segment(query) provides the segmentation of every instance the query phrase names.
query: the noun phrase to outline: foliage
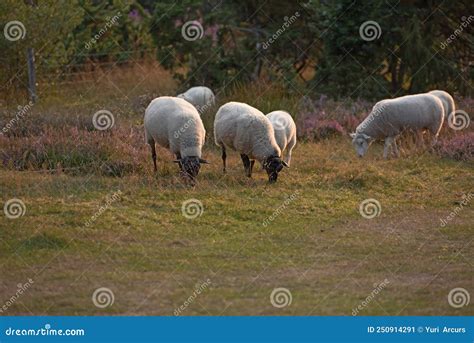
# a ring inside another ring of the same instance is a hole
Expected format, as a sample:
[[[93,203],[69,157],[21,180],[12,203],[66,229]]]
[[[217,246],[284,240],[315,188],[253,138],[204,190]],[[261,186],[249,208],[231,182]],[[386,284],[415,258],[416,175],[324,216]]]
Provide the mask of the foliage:
[[[474,72],[472,67],[474,18],[469,1],[439,3],[425,0],[356,2],[349,0],[328,1],[310,0],[298,3],[269,0],[265,2],[206,0],[163,1],[139,0],[111,0],[99,1],[77,0],[62,2],[47,0],[2,0],[0,4],[0,23],[3,27],[12,20],[20,20],[26,28],[26,36],[18,41],[0,40],[2,55],[0,59],[2,94],[17,88],[25,89],[27,77],[25,55],[27,46],[34,48],[39,86],[39,91],[49,95],[47,85],[62,80],[78,72],[99,70],[98,62],[112,65],[132,63],[149,54],[156,55],[158,62],[170,71],[181,84],[179,91],[193,85],[204,84],[217,90],[258,81],[269,81],[284,86],[287,93],[312,96],[325,94],[333,98],[362,98],[372,100],[441,88],[453,93],[472,95]],[[375,21],[380,27],[380,37],[369,41],[363,40],[358,29],[368,21]],[[194,22],[198,26],[197,39],[185,39],[182,30],[187,22]]]
[[[451,92],[469,93],[472,86],[472,70],[468,71],[469,59],[472,60],[473,48],[471,43],[474,36],[466,29],[448,44],[442,45],[447,38],[468,21],[467,15],[472,8],[468,3],[448,2],[440,4],[427,1],[378,1],[361,4],[348,0],[329,2],[310,0],[306,6],[311,13],[311,21],[321,24],[314,27],[314,33],[319,35],[323,49],[316,67],[316,76],[312,83],[319,91],[336,97],[345,96],[377,99],[427,91],[434,88],[441,88]],[[380,37],[366,42],[359,33],[359,29],[366,21],[376,21],[380,27]]]
[[[463,160],[465,161],[474,160],[474,132],[470,132],[462,133],[453,137],[441,140],[435,145],[435,149],[441,156],[458,160]]]
[[[15,0],[0,1],[0,22],[2,29],[9,21],[19,21],[25,26],[25,37],[16,41],[0,38],[0,48],[3,53],[0,59],[1,67],[0,80],[3,91],[9,91],[16,87],[25,85],[27,80],[26,57],[26,50],[29,46],[35,49],[35,65],[39,83],[43,80],[51,83],[62,80],[68,73],[78,70],[86,70],[93,62],[109,61],[114,62],[127,61],[142,57],[144,49],[151,49],[153,45],[149,30],[149,15],[136,1],[114,0],[95,2],[84,0],[61,1],[45,0],[22,2]],[[47,84],[40,84],[39,91],[46,92]]]
[[[54,68],[67,63],[71,52],[64,43],[70,36],[72,31],[80,22],[84,14],[83,9],[79,6],[77,0],[62,2],[51,0],[42,0],[32,6],[21,1],[15,0],[1,0],[0,5],[0,25],[2,29],[2,36],[0,40],[0,49],[2,53],[0,57],[0,81],[2,90],[15,86],[26,84],[27,77],[26,62],[26,48],[31,47],[36,48],[36,66],[40,75],[44,67]],[[6,39],[3,34],[3,29],[7,23],[13,21],[20,21],[24,26],[25,30],[21,32],[25,38],[12,41]]]
[[[277,1],[267,1],[263,5],[252,1],[233,2],[188,0],[178,3],[170,0],[158,3],[154,10],[152,30],[158,49],[158,58],[165,67],[175,70],[175,76],[183,82],[183,88],[197,83],[224,88],[235,83],[252,81],[263,77],[276,78],[289,84],[294,82],[296,68],[303,70],[311,50],[303,49],[312,41],[307,34],[302,34],[306,29],[301,17],[303,8],[297,4],[283,4]],[[190,41],[185,39],[182,33],[183,25],[190,21],[197,21],[202,27],[202,38]],[[279,35],[272,44],[267,40],[275,34]]]

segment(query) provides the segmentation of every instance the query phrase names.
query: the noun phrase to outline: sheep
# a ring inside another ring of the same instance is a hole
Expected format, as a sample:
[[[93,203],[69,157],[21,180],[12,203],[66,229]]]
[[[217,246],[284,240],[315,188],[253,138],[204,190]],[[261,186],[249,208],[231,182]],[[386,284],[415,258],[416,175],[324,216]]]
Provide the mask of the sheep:
[[[198,87],[193,87],[189,89],[185,92],[181,94],[177,95],[177,97],[184,99],[189,102],[196,107],[199,113],[203,113],[210,107],[214,105],[215,101],[215,96],[211,89],[207,87],[201,86],[196,86]]]
[[[243,163],[245,172],[247,177],[251,177],[253,166],[256,159],[260,162],[267,173],[269,178],[269,182],[273,183],[277,181],[278,174],[284,167],[288,167],[287,163],[281,160],[281,151],[275,139],[274,132],[272,125],[266,116],[258,110],[244,103],[234,102],[229,102],[220,107],[215,117],[214,126],[214,131],[215,143],[222,148],[223,173],[226,173],[226,147],[230,148],[239,152]]]
[[[369,144],[375,139],[384,138],[385,142],[384,148],[383,157],[387,159],[389,147],[393,145],[393,149],[396,156],[400,155],[394,138],[405,129],[413,129],[417,131],[427,129],[431,131],[434,135],[435,142],[444,121],[444,111],[442,102],[436,96],[429,94],[418,94],[405,96],[393,99],[382,100],[375,104],[371,112],[363,122],[356,128],[356,132],[350,134],[353,139],[352,142],[359,157],[364,156],[368,149]]]
[[[267,114],[266,116],[270,121],[273,127],[276,141],[282,153],[285,152],[285,156],[283,159],[290,167],[291,160],[291,156],[292,150],[296,144],[296,126],[294,121],[290,114],[284,111],[274,111]]]
[[[155,143],[170,150],[176,157],[175,163],[178,163],[182,173],[188,179],[194,182],[200,170],[200,164],[205,164],[210,163],[201,158],[202,152],[202,147],[205,141],[205,129],[201,119],[195,107],[183,99],[173,97],[163,96],[155,99],[150,103],[145,112],[144,122],[145,136],[145,141],[150,145],[154,167],[154,171],[157,172]]]
[[[445,121],[448,120],[449,115],[455,112],[455,105],[453,97],[448,93],[444,91],[440,90],[434,90],[427,93],[435,96],[440,99],[443,105],[444,111],[444,115]]]

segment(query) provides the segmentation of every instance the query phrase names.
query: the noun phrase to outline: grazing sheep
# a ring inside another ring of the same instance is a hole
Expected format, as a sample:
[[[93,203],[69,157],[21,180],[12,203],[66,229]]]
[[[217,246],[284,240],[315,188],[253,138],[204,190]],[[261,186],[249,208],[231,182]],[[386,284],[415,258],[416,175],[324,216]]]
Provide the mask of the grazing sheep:
[[[198,112],[191,104],[181,98],[163,96],[155,99],[150,103],[145,112],[144,122],[145,134],[145,140],[151,146],[152,158],[155,172],[157,171],[155,143],[170,150],[178,158],[174,162],[179,164],[179,166],[184,175],[194,181],[199,172],[201,163],[209,163],[201,157],[201,152],[205,139],[205,129]]]
[[[215,143],[222,148],[223,171],[226,172],[226,146],[239,152],[244,165],[246,176],[251,177],[253,167],[256,158],[267,172],[271,183],[276,182],[279,172],[288,164],[280,159],[281,151],[275,140],[274,131],[270,122],[264,114],[258,110],[246,104],[237,102],[230,102],[220,107],[215,117],[214,126]]]
[[[284,111],[274,111],[267,114],[266,116],[270,121],[273,127],[276,141],[283,155],[285,151],[285,156],[283,159],[290,167],[291,160],[291,156],[292,150],[296,144],[296,126],[294,121],[290,114]]]
[[[177,97],[184,99],[189,102],[196,107],[199,113],[203,113],[210,107],[214,105],[215,101],[215,96],[211,89],[207,87],[201,86],[196,86],[198,87],[193,87],[189,89],[185,92],[181,94],[177,95]]]
[[[361,157],[367,152],[369,144],[375,139],[385,138],[385,142],[383,156],[387,159],[389,146],[393,145],[393,149],[396,155],[399,156],[398,149],[395,140],[396,136],[401,133],[404,129],[412,129],[417,131],[427,129],[431,131],[435,136],[436,140],[444,120],[444,111],[442,102],[436,97],[430,94],[417,94],[391,99],[383,100],[375,104],[371,112],[367,117],[357,128],[355,133],[351,133],[352,142],[359,157]]]
[[[433,95],[440,99],[443,105],[444,111],[444,115],[445,121],[447,120],[449,115],[455,111],[455,105],[453,97],[448,93],[444,91],[440,90],[434,90],[427,93]]]

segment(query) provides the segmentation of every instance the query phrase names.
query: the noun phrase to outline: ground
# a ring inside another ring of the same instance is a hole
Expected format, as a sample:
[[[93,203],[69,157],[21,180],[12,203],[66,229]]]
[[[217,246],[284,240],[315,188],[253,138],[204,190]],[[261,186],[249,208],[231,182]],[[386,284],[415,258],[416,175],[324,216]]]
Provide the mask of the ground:
[[[252,179],[246,179],[237,153],[228,152],[228,174],[223,176],[219,151],[209,145],[203,156],[212,162],[202,168],[197,186],[193,188],[183,185],[178,176],[170,153],[158,149],[159,174],[128,175],[119,179],[94,175],[83,176],[27,171],[0,170],[0,183],[2,202],[14,197],[21,199],[27,208],[25,214],[17,219],[0,218],[0,301],[8,305],[2,312],[9,315],[173,315],[179,307],[181,315],[350,315],[361,305],[358,315],[474,315],[473,305],[456,308],[448,304],[448,293],[459,286],[473,293],[473,207],[468,203],[444,226],[440,223],[473,191],[473,163],[444,159],[428,153],[409,153],[398,159],[382,160],[380,146],[372,146],[365,159],[357,159],[348,139],[343,137],[315,143],[299,143],[294,151],[291,168],[282,172],[277,183],[269,186],[265,173],[258,167]],[[114,303],[104,308],[94,306],[93,291],[105,286],[113,293]],[[372,198],[380,203],[379,215],[371,219],[363,217],[359,211],[360,202]],[[195,219],[182,215],[182,203],[190,198],[202,202],[202,210]],[[292,302],[283,307],[273,306],[270,297],[273,289],[285,287]],[[30,287],[18,297],[7,303],[16,293],[19,285],[30,280]],[[142,162],[151,169],[151,158]],[[121,198],[109,199],[118,190]]]

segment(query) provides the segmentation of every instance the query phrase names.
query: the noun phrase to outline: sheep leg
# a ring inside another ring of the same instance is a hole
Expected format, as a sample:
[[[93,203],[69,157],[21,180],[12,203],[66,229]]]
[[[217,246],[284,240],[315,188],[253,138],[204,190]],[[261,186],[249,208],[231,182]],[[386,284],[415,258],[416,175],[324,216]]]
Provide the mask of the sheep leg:
[[[224,145],[222,145],[222,153],[223,169],[223,173],[226,173],[226,159],[227,155],[226,154],[226,150]]]
[[[397,146],[396,140],[397,139],[393,138],[393,142],[392,145],[393,151],[396,157],[398,158],[400,155],[400,154],[399,150]]]
[[[157,157],[156,153],[155,142],[153,141],[154,142],[149,142],[149,144],[151,148],[152,159],[154,166],[154,171],[156,174],[157,170]]]
[[[423,132],[420,130],[418,130],[416,135],[417,147],[418,149],[422,149],[420,148],[422,147],[424,142],[423,141]]]
[[[255,164],[255,160],[251,160],[250,163],[250,173],[252,173],[254,164]]]
[[[434,152],[436,144],[437,144],[438,140],[438,134],[434,134],[434,135],[431,142],[430,151],[433,152]]]
[[[393,137],[386,137],[385,140],[384,145],[383,158],[386,159],[387,159],[388,155],[388,151],[392,143],[393,139]]]
[[[283,161],[287,163],[289,165],[290,165],[291,159],[291,148],[287,147],[287,150],[286,150],[284,155],[286,156],[283,158]],[[283,156],[283,153],[282,154]]]
[[[287,149],[285,159],[284,161],[290,166],[292,151],[294,147],[296,144],[296,136],[294,136],[290,141],[290,142],[286,149]]]
[[[251,164],[250,160],[248,156],[244,154],[241,154],[241,158],[243,163],[246,175],[246,176],[250,178],[251,176]]]
[[[181,156],[180,153],[178,153],[176,154],[176,158],[179,162],[181,160]],[[183,170],[181,162],[178,163],[178,164],[180,168],[180,170]]]

